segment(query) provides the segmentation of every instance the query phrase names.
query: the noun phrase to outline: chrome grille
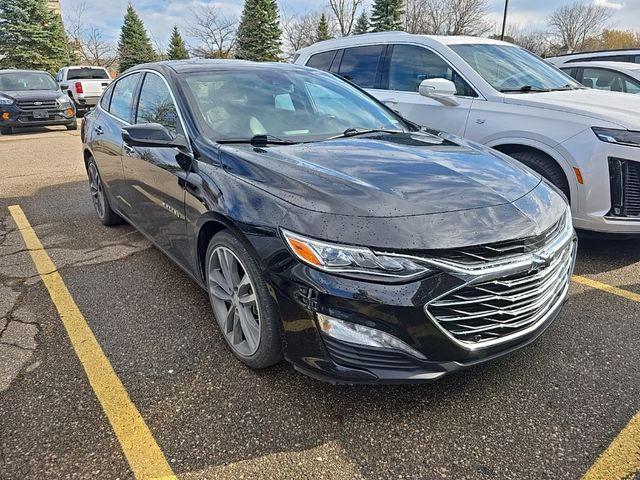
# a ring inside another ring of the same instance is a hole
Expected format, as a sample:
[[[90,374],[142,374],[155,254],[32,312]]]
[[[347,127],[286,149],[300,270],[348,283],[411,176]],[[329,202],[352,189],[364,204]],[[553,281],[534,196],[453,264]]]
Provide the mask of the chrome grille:
[[[39,110],[54,109],[58,107],[57,100],[50,100],[48,101],[21,101],[17,102],[17,106],[21,109],[27,111]]]
[[[498,260],[471,267],[460,264],[454,267],[448,259],[443,262],[432,260],[445,268],[451,268],[451,273],[462,277],[466,280],[463,285],[429,302],[425,307],[426,313],[436,326],[458,345],[471,350],[483,348],[519,337],[533,331],[546,321],[550,313],[556,310],[566,296],[573,268],[576,249],[576,243],[571,223],[561,222],[562,228],[537,251],[514,258],[510,261]]]

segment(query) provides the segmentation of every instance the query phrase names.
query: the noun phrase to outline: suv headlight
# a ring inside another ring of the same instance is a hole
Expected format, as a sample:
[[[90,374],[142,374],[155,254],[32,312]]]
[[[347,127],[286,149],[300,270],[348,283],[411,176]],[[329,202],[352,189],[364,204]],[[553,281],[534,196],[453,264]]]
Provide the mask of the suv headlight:
[[[0,98],[0,105],[12,105],[14,102],[15,101],[9,98]]]
[[[305,263],[326,272],[356,275],[369,275],[385,277],[392,279],[409,279],[432,271],[428,267],[415,259],[399,255],[382,253],[374,253],[370,248],[335,244],[308,238],[282,229],[283,238],[296,258]]]
[[[63,95],[57,98],[57,100],[58,104],[63,107],[70,105],[71,103],[70,99],[67,96]]]
[[[640,147],[640,132],[620,129],[615,129],[596,127],[591,128],[599,140],[608,143],[623,145],[628,146]]]

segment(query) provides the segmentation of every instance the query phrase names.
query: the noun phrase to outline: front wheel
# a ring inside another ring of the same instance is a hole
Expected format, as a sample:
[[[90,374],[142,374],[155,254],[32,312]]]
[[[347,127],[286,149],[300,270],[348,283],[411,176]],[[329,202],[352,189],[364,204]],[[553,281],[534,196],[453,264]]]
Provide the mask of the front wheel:
[[[527,166],[539,174],[562,191],[568,200],[570,198],[570,188],[566,177],[561,167],[547,156],[541,153],[529,151],[518,151],[509,153],[509,155]]]
[[[94,159],[90,158],[87,165],[87,170],[89,181],[90,191],[95,211],[102,224],[106,226],[111,226],[123,223],[123,219],[111,209],[106,193],[104,185],[102,181],[96,164]]]
[[[256,260],[241,241],[227,230],[215,235],[209,245],[206,255],[206,273],[207,287],[214,315],[221,331],[229,347],[236,357],[248,366],[257,369],[265,368],[281,361],[282,357],[279,324],[279,318],[275,304],[268,292],[264,278]]]

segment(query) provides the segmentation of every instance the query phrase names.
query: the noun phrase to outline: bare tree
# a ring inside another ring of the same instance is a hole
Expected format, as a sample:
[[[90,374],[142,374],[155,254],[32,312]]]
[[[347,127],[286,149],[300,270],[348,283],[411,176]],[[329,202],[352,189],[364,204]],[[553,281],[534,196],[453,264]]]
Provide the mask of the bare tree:
[[[573,3],[563,6],[556,10],[549,16],[548,21],[552,33],[555,38],[559,48],[571,52],[578,50],[583,46],[588,38],[599,35],[607,24],[611,17],[612,13],[611,9],[594,2],[574,1]]]
[[[102,31],[93,24],[86,24],[84,19],[87,9],[86,1],[77,5],[76,8],[68,10],[65,16],[65,23],[68,35],[72,42],[75,54],[78,56],[80,63],[98,66],[102,66],[107,68],[113,66],[117,59],[117,50],[115,44],[105,39]]]
[[[284,58],[288,60],[292,59],[296,51],[312,44],[316,41],[316,33],[320,17],[320,14],[310,14],[302,16],[283,14],[281,16],[281,23],[283,34],[283,48]]]
[[[505,36],[505,41],[511,42],[542,57],[549,56],[552,52],[552,47],[549,33],[541,30],[529,29],[520,25],[510,25]],[[496,34],[490,38],[494,38],[499,39],[500,35]]]
[[[230,57],[234,49],[236,41],[236,33],[238,22],[238,18],[223,15],[213,6],[207,5],[203,5],[193,10],[193,21],[191,26],[187,30],[190,36],[198,40],[199,44],[192,49],[193,55],[206,58],[226,58]]]
[[[483,35],[491,30],[491,25],[486,19],[488,0],[406,0],[405,29],[411,33],[441,34],[456,35]]]
[[[358,14],[365,1],[366,0],[329,0],[329,5],[333,13],[337,23],[339,31],[341,36],[349,36],[352,32],[356,17]]]

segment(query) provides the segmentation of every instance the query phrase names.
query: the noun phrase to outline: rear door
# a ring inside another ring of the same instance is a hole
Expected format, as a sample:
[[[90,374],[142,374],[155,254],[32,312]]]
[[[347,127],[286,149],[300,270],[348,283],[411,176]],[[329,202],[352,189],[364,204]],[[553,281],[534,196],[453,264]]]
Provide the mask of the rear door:
[[[87,135],[90,140],[90,145],[102,179],[107,186],[110,194],[117,202],[116,208],[126,216],[131,216],[131,206],[124,200],[125,180],[122,163],[122,146],[121,129],[125,126],[130,124],[133,118],[133,106],[139,82],[142,76],[140,73],[134,73],[120,78],[101,99],[100,107],[89,116],[88,130]]]
[[[381,82],[382,89],[371,92],[391,108],[396,109],[406,118],[420,125],[464,136],[467,121],[476,93],[466,80],[446,61],[440,55],[424,46],[408,44],[394,44],[391,48],[386,60]],[[433,99],[418,94],[418,87],[424,79],[442,78],[452,81],[456,86],[456,96],[459,106],[447,106]]]
[[[185,184],[191,162],[187,155],[174,148],[160,147],[133,147],[123,144],[123,166],[128,183],[126,195],[127,200],[133,207],[133,220],[137,227],[149,236],[178,262],[186,266],[190,264],[189,245],[186,239],[186,225],[184,204]],[[148,72],[144,75],[135,116],[135,123],[159,123],[174,133],[185,135],[185,131],[180,119],[174,98],[166,81],[159,73]]]

